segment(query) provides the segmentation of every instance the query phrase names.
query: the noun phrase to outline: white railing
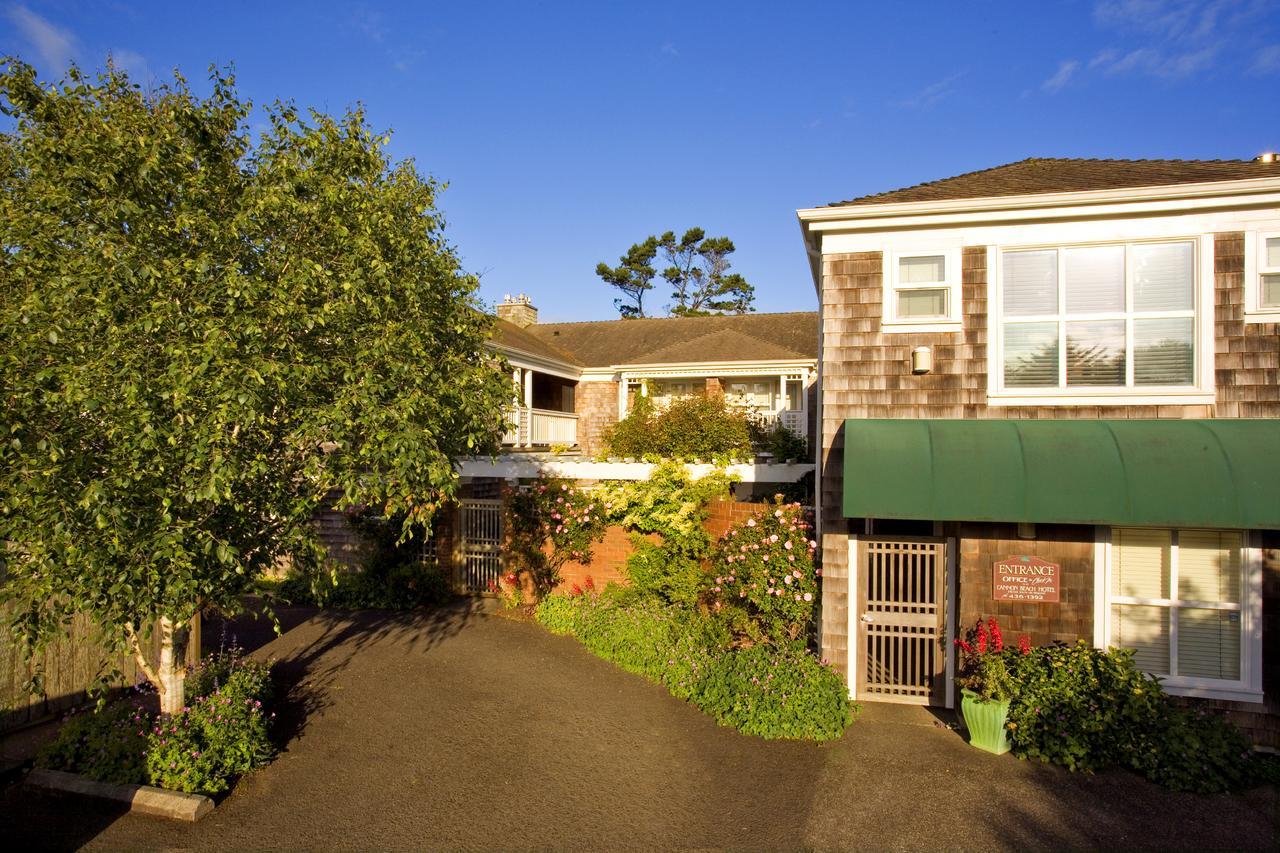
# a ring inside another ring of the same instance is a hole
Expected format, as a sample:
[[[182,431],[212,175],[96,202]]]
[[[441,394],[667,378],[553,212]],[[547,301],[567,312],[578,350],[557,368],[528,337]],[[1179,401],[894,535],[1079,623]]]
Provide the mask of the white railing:
[[[762,411],[756,410],[751,413],[752,417],[767,426],[772,426],[779,423],[794,434],[800,437],[806,437],[807,433],[803,410],[792,410]]]
[[[523,407],[508,409],[508,420],[510,427],[503,437],[503,444],[522,447],[562,445],[573,446],[577,445],[577,414]]]

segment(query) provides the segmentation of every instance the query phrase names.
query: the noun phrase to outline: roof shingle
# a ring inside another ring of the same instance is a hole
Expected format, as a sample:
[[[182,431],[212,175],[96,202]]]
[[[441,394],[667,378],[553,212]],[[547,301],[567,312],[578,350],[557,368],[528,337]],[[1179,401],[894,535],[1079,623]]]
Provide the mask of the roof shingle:
[[[954,200],[1045,193],[1088,191],[1249,179],[1280,176],[1280,162],[1264,162],[1257,160],[1140,160],[1030,158],[1020,161],[930,182],[833,203],[827,206],[861,205]]]
[[[535,338],[551,348],[572,354],[575,363],[590,367],[602,367],[627,364],[661,364],[778,359],[814,359],[818,352],[818,316],[816,312],[656,318],[566,323],[537,324],[518,331]]]

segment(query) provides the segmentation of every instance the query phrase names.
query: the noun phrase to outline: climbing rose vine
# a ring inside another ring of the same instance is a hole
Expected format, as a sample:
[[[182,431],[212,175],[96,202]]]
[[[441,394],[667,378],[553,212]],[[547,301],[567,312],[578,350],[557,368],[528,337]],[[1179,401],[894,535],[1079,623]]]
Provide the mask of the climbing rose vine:
[[[541,478],[526,489],[511,489],[506,494],[509,511],[508,517],[511,534],[511,547],[523,569],[528,572],[538,598],[546,595],[560,583],[560,567],[567,562],[590,563],[594,547],[604,536],[609,508],[601,498],[589,491],[582,490],[569,481],[552,478]]]
[[[817,601],[820,571],[815,564],[816,543],[811,537],[811,525],[799,503],[784,504],[778,498],[776,504],[728,531],[715,546],[712,561],[713,575],[708,575],[703,597],[711,611],[725,618],[732,632],[744,643],[791,641],[801,637],[812,619]]]

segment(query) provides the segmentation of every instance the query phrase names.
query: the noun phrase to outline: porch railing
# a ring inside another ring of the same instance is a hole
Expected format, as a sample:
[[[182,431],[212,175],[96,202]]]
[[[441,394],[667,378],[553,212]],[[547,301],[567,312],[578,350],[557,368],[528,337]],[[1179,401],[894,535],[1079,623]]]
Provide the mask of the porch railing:
[[[507,410],[509,428],[503,438],[503,444],[522,447],[548,446],[557,445],[576,446],[578,414],[525,407],[514,407]]]
[[[800,410],[780,410],[776,411],[755,411],[752,416],[770,426],[779,423],[794,434],[801,437],[805,437],[807,432],[804,420],[804,412]]]

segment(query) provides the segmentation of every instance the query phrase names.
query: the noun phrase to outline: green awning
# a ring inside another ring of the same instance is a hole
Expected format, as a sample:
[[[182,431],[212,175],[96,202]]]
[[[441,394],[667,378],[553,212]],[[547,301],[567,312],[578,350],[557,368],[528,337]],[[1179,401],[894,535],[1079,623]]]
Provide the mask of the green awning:
[[[1280,530],[1280,420],[1244,419],[1198,420],[912,420],[854,419],[846,421],[844,439],[844,516],[902,519],[1181,526]]]

